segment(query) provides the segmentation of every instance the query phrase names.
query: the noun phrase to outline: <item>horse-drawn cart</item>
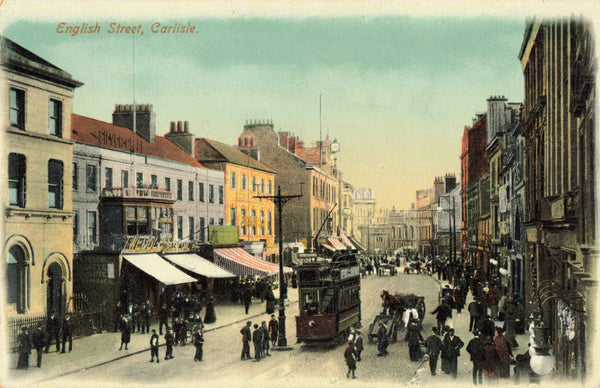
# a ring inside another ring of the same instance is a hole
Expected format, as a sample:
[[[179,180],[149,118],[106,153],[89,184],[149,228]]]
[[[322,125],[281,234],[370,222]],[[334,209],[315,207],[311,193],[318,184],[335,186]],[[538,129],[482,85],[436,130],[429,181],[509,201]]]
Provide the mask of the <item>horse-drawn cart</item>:
[[[413,294],[407,294],[397,293],[391,296],[385,289],[381,294],[383,305],[383,312],[375,317],[374,321],[370,324],[368,334],[369,341],[373,343],[377,338],[377,333],[380,323],[384,323],[387,328],[388,341],[393,342],[397,342],[397,333],[398,329],[406,327],[411,318],[415,318],[421,325],[425,315],[426,309],[424,297]]]

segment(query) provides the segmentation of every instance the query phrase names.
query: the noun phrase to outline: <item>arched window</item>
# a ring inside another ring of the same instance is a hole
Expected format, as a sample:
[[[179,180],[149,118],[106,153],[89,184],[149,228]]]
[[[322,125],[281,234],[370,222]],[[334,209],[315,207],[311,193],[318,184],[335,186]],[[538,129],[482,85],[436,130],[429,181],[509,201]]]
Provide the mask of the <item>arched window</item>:
[[[6,280],[7,282],[7,304],[15,307],[18,313],[25,313],[27,306],[28,274],[27,270],[28,264],[25,252],[20,246],[16,245],[9,249]]]

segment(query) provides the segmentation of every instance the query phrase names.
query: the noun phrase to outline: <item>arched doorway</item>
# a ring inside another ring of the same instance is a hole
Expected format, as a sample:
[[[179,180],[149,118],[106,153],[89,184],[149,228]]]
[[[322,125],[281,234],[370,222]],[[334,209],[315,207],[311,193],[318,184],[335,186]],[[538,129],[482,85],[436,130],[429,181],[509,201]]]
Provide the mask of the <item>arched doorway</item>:
[[[28,281],[27,270],[27,258],[24,249],[18,245],[14,245],[9,249],[6,278],[7,284],[7,304],[15,306],[18,313],[24,313],[27,308],[27,285]]]
[[[47,313],[49,316],[52,312],[58,317],[62,317],[63,310],[62,299],[63,289],[62,291],[63,275],[61,266],[57,263],[52,263],[47,270]]]

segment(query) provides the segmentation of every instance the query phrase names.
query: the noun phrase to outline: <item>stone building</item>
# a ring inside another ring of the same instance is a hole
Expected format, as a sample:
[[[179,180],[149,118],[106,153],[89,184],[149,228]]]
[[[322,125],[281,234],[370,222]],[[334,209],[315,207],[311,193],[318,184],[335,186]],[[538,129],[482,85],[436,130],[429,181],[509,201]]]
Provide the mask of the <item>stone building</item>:
[[[376,201],[373,189],[358,188],[354,190],[353,197],[353,215],[355,228],[353,237],[360,241],[363,247],[365,247],[369,252],[369,246],[370,236],[369,238],[370,226],[376,222],[374,222],[376,211]]]
[[[504,96],[493,96],[487,99],[488,106],[486,119],[487,129],[487,150],[490,174],[490,216],[491,250],[492,264],[490,271],[491,283],[499,289],[508,288],[511,275],[508,270],[510,237],[508,228],[509,220],[507,189],[510,189],[507,180],[509,172],[506,165],[507,157],[507,144],[509,140],[509,136],[513,128],[521,125],[521,103],[509,103]],[[514,274],[521,278],[522,274]]]
[[[313,147],[305,147],[304,142],[287,132],[276,132],[271,122],[252,122],[246,124],[238,140],[239,149],[254,156],[260,161],[273,168],[276,172],[274,185],[281,188],[282,195],[297,195],[302,193],[302,197],[290,200],[283,209],[282,237],[284,242],[301,242],[306,247],[315,248],[314,243],[317,236],[338,235],[340,226],[338,200],[340,193],[340,178],[331,158],[333,144],[327,139],[318,143]],[[275,226],[278,230],[279,221],[275,219]]]
[[[598,213],[595,169],[597,161],[595,106],[595,73],[597,64],[592,26],[588,21],[572,18],[563,20],[533,20],[528,22],[519,56],[523,71],[525,86],[525,99],[523,109],[525,148],[524,164],[525,168],[524,184],[525,202],[526,265],[525,296],[529,311],[539,317],[538,324],[551,330],[549,338],[556,361],[555,374],[583,380],[597,358],[591,350],[597,307],[597,265],[599,254],[596,237],[598,230],[596,217]]]
[[[352,236],[354,229],[354,217],[353,215],[354,199],[353,195],[354,191],[354,187],[350,183],[346,182],[342,182],[342,188],[340,197],[341,201],[340,208],[341,208],[340,227],[341,231],[347,235]]]
[[[389,212],[387,224],[390,229],[390,245],[389,249],[407,255],[416,252],[418,248],[418,232],[417,213],[413,203],[412,209],[406,210],[399,210],[393,209]]]
[[[3,104],[6,113],[2,142],[2,171],[0,177],[4,210],[1,235],[4,266],[2,274],[4,312],[10,321],[53,313],[60,316],[69,309],[72,294],[73,276],[73,257],[72,164],[73,146],[70,129],[74,90],[83,84],[64,71],[7,38],[0,37],[0,68],[1,88],[4,92]]]

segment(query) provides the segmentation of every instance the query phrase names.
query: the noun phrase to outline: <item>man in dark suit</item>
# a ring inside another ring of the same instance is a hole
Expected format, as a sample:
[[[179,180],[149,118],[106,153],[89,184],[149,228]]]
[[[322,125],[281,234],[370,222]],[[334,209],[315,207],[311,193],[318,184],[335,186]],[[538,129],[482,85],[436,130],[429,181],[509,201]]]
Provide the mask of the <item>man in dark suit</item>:
[[[73,332],[73,323],[70,316],[66,316],[63,318],[62,327],[62,349],[61,353],[65,353],[66,351],[66,343],[68,340],[69,344],[69,352],[73,351],[72,350],[73,336],[72,338]]]
[[[473,364],[473,385],[482,384],[483,365],[484,359],[484,354],[483,345],[484,343],[479,336],[479,333],[476,329],[473,334],[474,334],[474,338],[470,340],[466,348],[467,351],[470,355],[470,359]]]
[[[36,349],[37,355],[37,367],[39,368],[41,367],[43,350],[45,342],[45,334],[40,324],[39,323],[32,333],[32,346]]]
[[[455,336],[453,328],[449,328],[447,333],[444,338],[442,342],[442,350],[441,355],[443,363],[443,366],[446,365],[444,372],[451,375],[455,378],[457,377],[457,360],[460,355],[460,350],[464,345],[463,341],[457,336]]]
[[[264,357],[263,343],[264,337],[264,332],[262,328],[257,324],[254,324],[254,330],[252,334],[252,340],[254,345],[255,353],[255,361],[259,361],[260,359]]]
[[[59,335],[60,323],[58,319],[53,312],[52,312],[46,323],[46,335],[47,335],[45,352],[47,353],[51,344],[53,338],[56,342],[56,351],[59,352],[60,350],[60,344]]]
[[[437,327],[432,327],[432,333],[425,341],[426,350],[429,357],[430,372],[432,376],[436,375],[437,364],[442,346],[442,342],[438,335]]]
[[[245,309],[245,313],[248,314],[249,312],[249,308],[251,303],[252,297],[251,291],[249,287],[245,287],[243,293],[243,301]]]
[[[252,337],[250,328],[252,323],[250,322],[252,321],[247,321],[245,326],[239,331],[242,335],[243,347],[241,355],[241,360],[249,359],[253,358],[250,355],[250,350],[249,343]]]

